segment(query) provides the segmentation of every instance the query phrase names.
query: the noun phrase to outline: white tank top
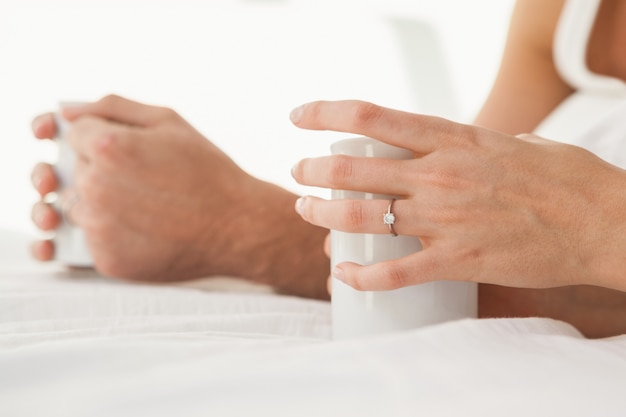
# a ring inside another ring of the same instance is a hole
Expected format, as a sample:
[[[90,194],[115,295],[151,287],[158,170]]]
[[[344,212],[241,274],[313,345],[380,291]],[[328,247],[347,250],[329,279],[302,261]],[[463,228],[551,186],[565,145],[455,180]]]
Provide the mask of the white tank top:
[[[587,46],[601,0],[567,0],[561,13],[555,34],[553,54],[557,70],[563,79],[573,87],[576,91],[562,103],[535,129],[535,133],[548,138],[584,147],[606,160],[626,169],[626,83],[619,79],[594,73],[589,70],[586,63]]]

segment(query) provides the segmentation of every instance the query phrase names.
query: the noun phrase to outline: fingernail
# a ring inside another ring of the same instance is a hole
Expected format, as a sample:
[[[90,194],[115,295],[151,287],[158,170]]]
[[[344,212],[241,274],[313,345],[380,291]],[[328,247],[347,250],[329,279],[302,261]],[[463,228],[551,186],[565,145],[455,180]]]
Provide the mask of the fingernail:
[[[295,175],[297,168],[298,170],[299,162],[295,164],[294,164],[292,168],[291,169],[291,175],[294,179],[295,177]]]
[[[38,133],[43,123],[42,117],[37,117],[32,121],[32,125],[31,125],[33,133],[36,135],[38,135]]]
[[[302,216],[305,203],[306,197],[302,197],[298,198],[295,204],[295,210],[298,214]]]
[[[35,224],[40,227],[43,227],[46,219],[46,213],[44,210],[40,209],[35,213]]]
[[[40,190],[43,179],[42,175],[39,173],[34,173],[32,176],[31,180],[33,185],[38,192]]]
[[[332,271],[332,273],[333,277],[343,282],[345,281],[344,271],[340,268],[338,267],[334,267]]]
[[[295,124],[299,123],[302,117],[304,111],[305,105],[300,105],[302,106],[297,107],[291,111],[290,116],[290,120]]]

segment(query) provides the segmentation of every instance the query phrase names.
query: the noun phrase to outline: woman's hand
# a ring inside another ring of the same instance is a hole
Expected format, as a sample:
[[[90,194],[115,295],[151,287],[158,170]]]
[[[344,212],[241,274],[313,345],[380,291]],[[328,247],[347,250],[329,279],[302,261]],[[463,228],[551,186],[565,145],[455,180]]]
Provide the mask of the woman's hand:
[[[84,230],[96,269],[107,276],[154,281],[176,280],[215,275],[237,276],[274,285],[286,292],[318,296],[324,293],[324,280],[327,264],[321,246],[325,231],[303,223],[292,209],[296,197],[282,189],[249,176],[221,151],[172,110],[133,102],[116,96],[109,96],[95,103],[63,109],[63,115],[71,124],[66,136],[78,156],[75,172],[76,191],[81,198],[71,211],[72,221]],[[34,183],[42,196],[54,190],[58,184],[49,165],[38,165],[33,174]],[[43,229],[53,229],[59,222],[58,214],[44,203],[38,203],[33,211],[35,222]],[[54,136],[55,129],[51,115],[44,115],[34,121],[35,136],[42,138]],[[54,248],[50,242],[39,242],[35,247],[35,256],[42,260],[52,259]],[[290,255],[305,240],[320,247],[303,255]],[[317,277],[307,284],[302,274]]]
[[[294,177],[300,184],[401,196],[393,205],[396,221],[394,226],[397,233],[419,237],[425,249],[410,256],[369,266],[361,266],[349,263],[339,264],[333,274],[355,288],[365,290],[386,290],[438,279],[464,280],[518,287],[541,288],[585,283],[626,290],[626,279],[622,279],[626,261],[626,173],[582,149],[528,135],[516,137],[437,118],[401,112],[358,101],[311,103],[292,111],[292,120],[298,127],[341,131],[365,135],[415,152],[415,159],[404,161],[334,156],[303,160],[293,170]],[[305,196],[295,206],[304,219],[316,225],[347,232],[390,233],[382,218],[389,201],[327,201]]]

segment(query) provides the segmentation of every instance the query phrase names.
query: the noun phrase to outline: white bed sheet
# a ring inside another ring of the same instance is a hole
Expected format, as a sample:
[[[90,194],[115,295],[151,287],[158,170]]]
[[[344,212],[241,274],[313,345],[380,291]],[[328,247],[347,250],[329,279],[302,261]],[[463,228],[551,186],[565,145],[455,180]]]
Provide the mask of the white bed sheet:
[[[330,340],[330,312],[329,303],[281,296],[225,281],[174,287],[120,283],[82,272],[69,272],[52,265],[40,266],[14,256],[0,265],[0,416],[362,416],[626,416],[626,336],[590,341],[566,323],[544,319],[465,320],[385,336],[340,342]],[[232,291],[223,291],[225,282]]]

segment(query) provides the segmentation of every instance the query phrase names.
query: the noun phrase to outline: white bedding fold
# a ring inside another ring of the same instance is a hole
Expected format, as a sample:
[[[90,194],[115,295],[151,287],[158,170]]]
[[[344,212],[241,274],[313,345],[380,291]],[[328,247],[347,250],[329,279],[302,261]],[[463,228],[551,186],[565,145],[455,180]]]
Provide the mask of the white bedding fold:
[[[330,342],[330,309],[328,303],[262,293],[210,292],[193,288],[129,284],[46,269],[17,269],[0,272],[0,416],[9,416],[231,416],[505,416],[623,416],[626,409],[626,336],[600,340],[586,340],[576,329],[564,323],[546,319],[465,320],[428,327],[409,332],[352,341]]]
[[[1,415],[92,416],[144,416],[195,415],[243,416],[247,415],[288,416],[399,416],[417,415],[440,416],[456,415],[475,416],[622,416],[626,405],[626,337],[596,341],[586,340],[567,324],[544,319],[469,320],[435,326],[406,333],[355,341],[313,343],[291,338],[241,338],[198,333],[160,333],[82,339],[4,350],[0,356]]]

